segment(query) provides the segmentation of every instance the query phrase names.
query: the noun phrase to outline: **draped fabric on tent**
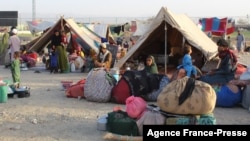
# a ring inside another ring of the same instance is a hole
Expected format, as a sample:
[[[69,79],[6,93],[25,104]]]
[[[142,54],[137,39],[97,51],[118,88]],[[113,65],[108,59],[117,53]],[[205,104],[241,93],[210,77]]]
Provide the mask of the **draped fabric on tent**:
[[[131,25],[130,30],[131,32],[135,32],[137,28],[137,21],[131,21]]]
[[[133,21],[136,22],[136,29],[133,34],[133,36],[141,36],[142,35],[146,32],[148,31],[146,30],[149,30],[151,22],[151,21],[144,22],[138,21]]]
[[[28,50],[33,51],[40,52],[49,44],[51,39],[53,35],[55,30],[67,29],[68,30],[77,36],[77,42],[81,45],[84,50],[88,50],[91,48],[97,52],[98,54],[99,50],[98,49],[101,42],[101,37],[96,34],[88,29],[86,28],[80,28],[73,19],[67,19],[67,20],[62,17],[55,23],[55,24],[38,38],[36,42],[29,47],[28,46]]]
[[[73,19],[67,19],[67,24],[72,31],[79,37],[78,42],[81,46],[85,48],[88,47],[89,49],[91,48],[95,50],[95,52],[97,52],[98,54],[99,50],[98,50],[100,43],[101,45],[101,37],[89,29],[85,26],[83,24],[83,28],[81,28],[77,25]]]
[[[97,23],[99,24],[85,24],[85,26],[101,37],[106,39],[109,43],[114,44],[116,43],[114,38],[112,34],[111,33],[110,26],[107,24],[103,24]]]
[[[203,18],[198,21],[200,22],[202,26],[202,30],[205,32],[210,32],[213,34],[211,35],[221,36],[225,34],[227,35],[233,33],[235,29],[235,20],[231,18],[226,18],[228,17],[220,19],[216,17],[212,17],[214,18]]]
[[[55,23],[54,22],[46,21],[27,21],[27,23],[29,27],[30,32],[32,33],[36,33],[41,32],[47,29],[48,28],[52,27]]]
[[[142,54],[164,54],[165,46],[165,31],[164,29],[166,23],[167,27],[167,49],[167,53],[170,54],[170,47],[183,47],[183,38],[187,41],[195,48],[201,52],[200,58],[204,56],[206,60],[212,59],[217,53],[217,45],[209,38],[207,36],[204,32],[200,30],[197,26],[190,18],[183,14],[178,15],[173,13],[163,6],[152,22],[149,29],[139,38],[134,46],[128,51],[126,55],[117,62],[114,67],[121,68],[127,60],[139,57]]]

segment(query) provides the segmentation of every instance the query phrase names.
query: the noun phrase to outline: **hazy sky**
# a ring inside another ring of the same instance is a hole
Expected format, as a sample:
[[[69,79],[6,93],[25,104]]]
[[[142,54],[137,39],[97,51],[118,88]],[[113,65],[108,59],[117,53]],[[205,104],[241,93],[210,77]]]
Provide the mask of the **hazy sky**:
[[[166,7],[175,13],[186,14],[191,17],[209,17],[238,16],[242,17],[250,14],[250,0],[35,0],[36,6],[36,18],[54,17],[55,18],[64,15],[64,17],[147,17],[156,16],[161,7]],[[32,0],[0,0],[0,7],[1,11],[18,11],[19,15],[23,18],[32,18]]]

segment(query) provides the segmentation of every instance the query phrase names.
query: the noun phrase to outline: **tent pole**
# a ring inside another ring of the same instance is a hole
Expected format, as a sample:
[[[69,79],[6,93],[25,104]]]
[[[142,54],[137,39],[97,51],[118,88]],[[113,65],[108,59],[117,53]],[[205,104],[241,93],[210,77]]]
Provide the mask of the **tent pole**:
[[[224,36],[223,34],[225,41],[227,38],[226,39],[227,34],[227,29],[228,21],[228,17],[226,17],[226,22],[224,32]]]
[[[60,20],[61,22],[61,31],[64,31],[63,21],[63,17],[62,15]]]
[[[167,75],[167,63],[168,59],[167,54],[167,25],[165,20],[165,16],[164,14],[165,28],[164,26],[165,36],[165,75]]]

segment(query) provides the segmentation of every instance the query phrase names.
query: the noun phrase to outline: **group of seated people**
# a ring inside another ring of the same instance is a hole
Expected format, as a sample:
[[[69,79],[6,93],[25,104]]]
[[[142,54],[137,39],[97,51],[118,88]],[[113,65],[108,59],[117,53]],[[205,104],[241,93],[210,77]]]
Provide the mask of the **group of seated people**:
[[[240,86],[233,82],[238,81],[235,75],[237,68],[237,57],[234,53],[234,52],[230,50],[227,41],[224,39],[219,39],[217,42],[218,49],[218,53],[217,56],[219,57],[220,61],[218,68],[213,68],[208,72],[199,76],[198,77],[196,67],[192,65],[192,59],[190,55],[192,51],[191,50],[189,46],[185,47],[184,48],[185,55],[184,56],[182,62],[182,64],[177,67],[178,71],[177,75],[173,76],[172,80],[178,79],[183,77],[186,76],[193,77],[198,80],[201,81],[205,82],[209,84],[215,89],[217,96],[216,106],[228,107],[232,107],[238,104],[240,104],[242,97],[242,91],[244,88],[244,86]]]
[[[244,86],[240,86],[235,83],[235,79],[236,81],[237,79],[235,76],[237,68],[238,63],[237,61],[237,57],[234,53],[234,52],[229,49],[227,41],[224,39],[219,39],[217,42],[218,49],[218,53],[216,57],[219,57],[220,61],[219,67],[215,68],[211,68],[211,70],[207,72],[202,72],[201,74],[197,73],[197,67],[193,65],[193,61],[191,56],[192,50],[191,46],[189,45],[184,46],[184,56],[183,56],[181,64],[177,66],[177,70],[176,73],[174,73],[170,79],[170,81],[174,81],[175,80],[180,79],[186,76],[191,77],[197,80],[205,82],[211,85],[214,89],[217,95],[217,99],[216,106],[229,107],[236,106],[234,105],[240,104],[242,97],[242,91],[244,88]],[[159,73],[157,65],[153,56],[151,55],[150,55],[146,58],[144,70],[148,72],[148,73],[157,74]]]
[[[239,86],[239,85],[235,83],[236,78],[235,75],[237,68],[237,58],[233,51],[229,49],[227,41],[224,39],[220,39],[217,41],[218,51],[217,57],[220,59],[220,65],[216,68],[212,68],[209,72],[197,73],[197,67],[193,65],[193,61],[191,55],[192,51],[192,47],[187,44],[184,48],[184,53],[181,64],[176,67],[177,70],[175,74],[174,73],[170,79],[170,82],[175,80],[180,79],[186,76],[191,77],[197,80],[205,82],[211,85],[214,89],[217,95],[217,101],[216,105],[224,107],[231,107],[236,105],[240,103],[242,95],[241,95],[244,85]],[[94,67],[102,67],[108,70],[111,68],[112,56],[111,52],[107,48],[105,43],[100,44],[100,50],[93,60],[94,60]],[[150,74],[159,74],[158,68],[157,64],[153,55],[148,55],[145,60],[143,70]]]

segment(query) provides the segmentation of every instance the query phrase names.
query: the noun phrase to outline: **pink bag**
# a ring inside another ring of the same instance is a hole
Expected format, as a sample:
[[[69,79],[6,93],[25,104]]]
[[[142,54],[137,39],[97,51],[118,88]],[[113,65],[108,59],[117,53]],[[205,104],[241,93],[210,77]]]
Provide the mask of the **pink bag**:
[[[146,109],[147,105],[146,101],[140,97],[131,96],[127,98],[126,101],[126,111],[129,117],[130,116],[132,118],[134,118],[139,119],[143,113]]]

